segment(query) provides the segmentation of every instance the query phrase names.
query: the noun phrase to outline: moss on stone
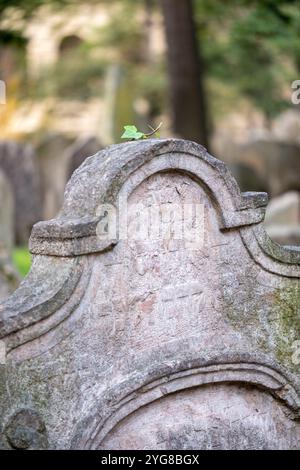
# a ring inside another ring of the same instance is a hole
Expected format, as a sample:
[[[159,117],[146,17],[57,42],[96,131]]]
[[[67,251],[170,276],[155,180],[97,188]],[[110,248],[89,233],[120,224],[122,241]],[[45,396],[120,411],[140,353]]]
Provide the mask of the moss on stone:
[[[275,291],[275,305],[274,307],[276,315],[275,333],[274,338],[276,351],[275,351],[277,359],[285,363],[293,364],[291,359],[293,352],[293,342],[300,339],[300,286],[298,282],[293,285],[289,282],[289,286],[283,287]]]

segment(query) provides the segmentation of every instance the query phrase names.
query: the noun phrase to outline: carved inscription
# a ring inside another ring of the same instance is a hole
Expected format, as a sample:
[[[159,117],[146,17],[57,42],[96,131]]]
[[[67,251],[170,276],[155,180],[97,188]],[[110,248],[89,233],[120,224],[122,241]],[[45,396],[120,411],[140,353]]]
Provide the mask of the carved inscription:
[[[216,238],[219,234],[215,212],[205,192],[197,182],[182,174],[172,173],[168,174],[157,174],[144,181],[131,195],[128,202],[128,231],[113,252],[107,254],[104,258],[104,267],[105,275],[101,281],[101,288],[97,294],[95,307],[108,326],[108,336],[126,340],[143,349],[151,346],[155,337],[167,342],[200,328],[205,328],[205,311],[212,308],[213,287],[207,275],[211,248],[216,245]],[[142,211],[146,212],[145,218]]]

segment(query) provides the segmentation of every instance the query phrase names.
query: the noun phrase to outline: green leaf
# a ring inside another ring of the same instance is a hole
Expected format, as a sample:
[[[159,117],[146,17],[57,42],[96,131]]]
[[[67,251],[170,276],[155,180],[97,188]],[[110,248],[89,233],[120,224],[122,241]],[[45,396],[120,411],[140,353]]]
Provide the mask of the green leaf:
[[[128,125],[124,126],[124,128],[125,130],[121,137],[123,139],[129,139],[138,140],[145,137],[145,134],[142,132],[138,131],[138,129],[133,125]]]

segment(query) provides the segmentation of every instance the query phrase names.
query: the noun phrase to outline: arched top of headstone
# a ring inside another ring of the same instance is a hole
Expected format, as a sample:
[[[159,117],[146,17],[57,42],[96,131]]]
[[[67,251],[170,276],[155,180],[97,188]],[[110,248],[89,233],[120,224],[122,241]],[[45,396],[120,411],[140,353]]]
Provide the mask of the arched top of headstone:
[[[280,263],[295,265],[300,264],[300,254],[297,248],[292,249],[278,245],[271,240],[260,225],[264,218],[268,198],[266,193],[241,192],[236,181],[224,163],[210,155],[204,147],[193,142],[179,139],[164,140],[152,139],[146,141],[132,142],[111,146],[86,159],[83,165],[73,174],[66,188],[64,204],[57,218],[36,224],[33,229],[30,244],[32,254],[44,254],[56,256],[73,256],[103,251],[117,242],[117,240],[99,240],[96,232],[99,221],[99,206],[106,204],[117,206],[121,190],[128,195],[144,180],[157,173],[175,171],[187,174],[200,183],[213,201],[219,215],[219,226],[221,230],[241,229],[252,225],[255,229],[255,234],[246,240],[251,247],[257,246],[269,256]]]
[[[209,155],[205,148],[193,142],[179,139],[172,139],[164,140],[153,139],[146,141],[132,142],[111,146],[89,158],[72,177],[67,187],[64,203],[60,218],[95,216],[98,204],[104,202],[114,204],[122,187],[129,178],[134,178],[139,170],[146,178],[157,172],[172,170],[188,173],[197,179],[207,187],[217,203],[220,211],[223,216],[222,227],[227,228],[242,225],[247,225],[262,219],[262,211],[255,215],[247,213],[249,220],[242,216],[234,218],[232,213],[265,206],[267,202],[267,195],[263,193],[241,193],[235,180],[223,162]],[[138,185],[141,178],[136,177]],[[226,195],[226,199],[221,198]]]

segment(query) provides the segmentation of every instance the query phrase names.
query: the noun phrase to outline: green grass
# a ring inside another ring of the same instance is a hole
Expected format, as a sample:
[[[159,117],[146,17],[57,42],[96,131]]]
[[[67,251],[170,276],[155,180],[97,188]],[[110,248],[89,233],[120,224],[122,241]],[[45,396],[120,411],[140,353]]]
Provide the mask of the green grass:
[[[31,256],[27,248],[18,247],[13,250],[13,261],[21,276],[25,277],[29,271],[31,264]]]

